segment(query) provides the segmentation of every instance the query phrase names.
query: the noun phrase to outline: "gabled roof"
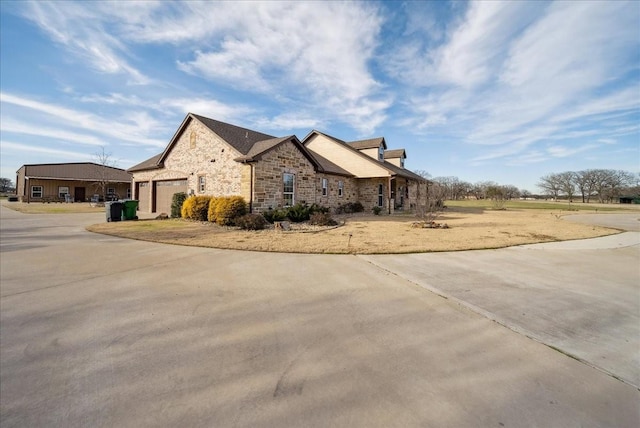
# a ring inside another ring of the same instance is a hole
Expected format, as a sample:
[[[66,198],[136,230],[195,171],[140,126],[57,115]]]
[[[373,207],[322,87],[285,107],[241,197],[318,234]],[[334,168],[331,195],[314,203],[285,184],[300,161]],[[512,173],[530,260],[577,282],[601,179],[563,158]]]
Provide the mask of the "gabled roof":
[[[26,178],[88,181],[105,180],[113,182],[131,182],[131,176],[128,172],[122,169],[90,162],[83,162],[79,163],[62,163],[40,164],[27,164],[22,166]]]
[[[387,146],[384,137],[378,137],[370,139],[359,140],[346,143],[352,147],[356,149],[356,150],[369,149],[373,148],[378,149],[382,143],[384,149],[386,150]]]
[[[406,153],[404,149],[394,149],[392,150],[385,150],[384,155],[385,159],[401,158],[402,157],[406,158]]]
[[[385,161],[380,161],[360,152],[359,150],[354,147],[354,143],[365,145],[365,142],[370,145],[377,140],[377,144],[369,147],[379,147],[380,142],[383,142],[386,148],[386,142],[384,142],[384,138],[377,138],[366,140],[362,140],[359,142],[353,142],[349,143],[327,134],[313,129],[303,140],[303,144],[309,140],[314,134],[324,136],[348,148],[358,155],[388,170],[393,175],[397,175],[405,178],[422,181],[426,180],[426,179],[404,168],[399,167]],[[394,151],[400,150],[404,153],[404,149],[398,149]]]
[[[188,115],[197,119],[234,148],[243,155],[247,155],[253,147],[255,143],[266,140],[277,139],[274,136],[266,134],[218,121],[191,113]]]
[[[353,174],[352,174],[334,163],[325,158],[319,154],[305,147],[305,151],[306,150],[315,158],[317,162],[320,166],[319,171],[322,172],[336,175],[340,175],[348,177],[353,177]]]
[[[143,171],[143,170],[158,169],[162,167],[158,163],[158,162],[163,153],[160,153],[130,168],[126,171],[132,172]]]

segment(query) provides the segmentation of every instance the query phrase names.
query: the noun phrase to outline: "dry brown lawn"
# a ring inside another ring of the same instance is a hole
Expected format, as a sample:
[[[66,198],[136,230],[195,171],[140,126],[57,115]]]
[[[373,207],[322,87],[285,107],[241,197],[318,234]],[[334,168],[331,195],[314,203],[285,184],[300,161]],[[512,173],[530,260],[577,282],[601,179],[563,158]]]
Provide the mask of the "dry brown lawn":
[[[183,245],[245,250],[304,253],[373,254],[448,251],[499,248],[524,244],[590,238],[618,233],[617,230],[574,223],[563,220],[560,211],[537,209],[513,209],[498,211],[471,208],[453,207],[435,220],[439,223],[449,225],[448,229],[413,228],[411,224],[418,220],[409,215],[378,216],[364,215],[339,218],[341,225],[332,229],[292,231],[265,230],[261,231],[246,231],[209,224],[176,219],[166,220],[146,220],[97,224],[89,227],[89,231],[141,240]]]

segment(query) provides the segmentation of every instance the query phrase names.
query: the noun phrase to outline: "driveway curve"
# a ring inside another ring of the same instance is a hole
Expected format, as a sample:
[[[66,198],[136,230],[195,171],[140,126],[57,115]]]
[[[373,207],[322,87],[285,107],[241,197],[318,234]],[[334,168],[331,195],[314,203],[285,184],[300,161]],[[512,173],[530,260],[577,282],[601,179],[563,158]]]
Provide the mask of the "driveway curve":
[[[482,263],[469,267],[455,255],[390,256],[385,260],[351,256],[257,253],[171,246],[96,235],[84,231],[85,225],[105,220],[99,215],[23,215],[0,207],[0,426],[78,427],[83,426],[275,426],[436,426],[639,426],[639,389],[591,365],[585,364],[471,311],[453,299],[446,299],[425,289],[424,285],[441,286],[452,274],[465,276],[469,287],[485,282],[487,271],[509,271],[522,262],[534,276],[539,291],[553,288],[545,263],[561,263],[566,277],[580,274],[585,266],[576,263],[577,254],[555,250],[555,258],[524,257],[548,251],[523,248],[473,253],[498,255],[491,266]],[[624,278],[635,273],[616,270],[636,254],[633,245],[603,255],[624,261],[602,264],[599,278]],[[396,271],[382,265],[410,261]],[[637,307],[622,305],[620,314],[637,311]],[[628,297],[638,303],[637,287]]]

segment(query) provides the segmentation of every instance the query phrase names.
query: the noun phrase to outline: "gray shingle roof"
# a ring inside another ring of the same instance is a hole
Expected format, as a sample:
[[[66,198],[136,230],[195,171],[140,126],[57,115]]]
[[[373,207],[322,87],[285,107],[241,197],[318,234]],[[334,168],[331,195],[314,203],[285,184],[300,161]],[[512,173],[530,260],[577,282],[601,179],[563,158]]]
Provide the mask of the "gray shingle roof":
[[[266,134],[218,121],[191,113],[189,114],[196,118],[225,141],[237,150],[243,155],[247,155],[254,145],[256,143],[260,141],[275,139],[276,137]]]
[[[160,153],[130,168],[126,171],[133,172],[147,170],[152,169],[156,169],[160,168],[160,164],[159,166],[158,162],[163,153]]]
[[[385,159],[390,158],[388,159],[395,158],[399,158],[403,156],[406,158],[406,153],[404,149],[395,149],[391,150],[385,150],[384,155]]]
[[[384,150],[387,148],[386,143],[383,137],[378,137],[370,139],[359,140],[346,143],[352,147],[358,150],[374,148],[377,149],[382,142]]]
[[[87,181],[106,180],[114,182],[130,182],[132,177],[128,172],[122,169],[89,162],[83,163],[68,163],[46,164],[32,164],[22,165],[25,169],[25,176],[31,178]]]

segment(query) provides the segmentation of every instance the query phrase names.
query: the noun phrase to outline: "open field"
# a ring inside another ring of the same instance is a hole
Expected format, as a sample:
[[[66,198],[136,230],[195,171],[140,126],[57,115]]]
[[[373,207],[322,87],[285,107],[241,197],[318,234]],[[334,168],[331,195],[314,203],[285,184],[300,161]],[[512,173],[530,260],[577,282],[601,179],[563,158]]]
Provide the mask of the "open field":
[[[495,211],[469,207],[451,207],[435,221],[441,224],[447,224],[447,229],[412,228],[417,219],[409,215],[375,216],[371,215],[340,218],[341,226],[332,229],[291,231],[285,232],[272,230],[254,231],[244,231],[203,222],[193,222],[180,219],[162,220],[142,220],[135,222],[100,223],[89,227],[89,231],[135,239],[183,245],[245,250],[304,253],[369,254],[430,252],[498,248],[524,244],[590,238],[618,233],[613,229],[563,221],[561,211],[540,209]]]

